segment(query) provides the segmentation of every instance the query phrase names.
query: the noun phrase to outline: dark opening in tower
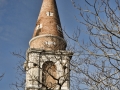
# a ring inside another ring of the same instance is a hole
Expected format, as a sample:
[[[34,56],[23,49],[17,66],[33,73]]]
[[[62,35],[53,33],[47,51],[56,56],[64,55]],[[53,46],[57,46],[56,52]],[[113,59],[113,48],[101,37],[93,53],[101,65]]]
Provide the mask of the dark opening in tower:
[[[47,61],[43,64],[42,68],[43,72],[42,70],[42,79],[43,85],[41,85],[45,88],[52,89],[56,87],[56,83],[57,83],[55,79],[56,79],[57,74],[56,70],[57,72],[56,65],[51,61]]]

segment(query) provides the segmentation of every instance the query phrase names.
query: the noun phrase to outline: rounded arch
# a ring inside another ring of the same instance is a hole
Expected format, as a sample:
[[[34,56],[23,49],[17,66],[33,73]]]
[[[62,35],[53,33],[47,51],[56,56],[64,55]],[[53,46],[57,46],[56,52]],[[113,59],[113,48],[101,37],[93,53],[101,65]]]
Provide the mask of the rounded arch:
[[[56,84],[56,79],[55,81],[57,74],[57,72],[55,71],[57,71],[55,63],[51,61],[45,61],[47,62],[43,63],[42,68],[42,79],[43,87],[51,88],[55,88]]]

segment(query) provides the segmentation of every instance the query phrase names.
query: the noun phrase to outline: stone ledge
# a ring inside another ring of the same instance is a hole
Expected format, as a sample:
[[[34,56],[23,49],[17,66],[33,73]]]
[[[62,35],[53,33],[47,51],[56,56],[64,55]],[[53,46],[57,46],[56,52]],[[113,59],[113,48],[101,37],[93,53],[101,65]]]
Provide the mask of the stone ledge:
[[[73,54],[73,52],[64,50],[55,50],[57,51],[51,50],[46,50],[34,48],[28,48],[27,53],[33,53],[31,52],[36,53],[40,53],[44,55],[44,54],[55,55],[63,55],[72,56]]]

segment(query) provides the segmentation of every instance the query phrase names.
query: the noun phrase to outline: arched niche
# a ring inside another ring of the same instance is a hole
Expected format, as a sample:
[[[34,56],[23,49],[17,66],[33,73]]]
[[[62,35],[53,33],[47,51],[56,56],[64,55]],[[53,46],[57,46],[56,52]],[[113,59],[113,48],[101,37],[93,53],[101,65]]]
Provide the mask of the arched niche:
[[[51,61],[45,61],[47,62],[43,63],[42,68],[42,81],[43,85],[41,85],[45,88],[52,89],[56,87],[56,79],[55,81],[57,74],[57,70],[56,72],[57,69],[55,63]]]

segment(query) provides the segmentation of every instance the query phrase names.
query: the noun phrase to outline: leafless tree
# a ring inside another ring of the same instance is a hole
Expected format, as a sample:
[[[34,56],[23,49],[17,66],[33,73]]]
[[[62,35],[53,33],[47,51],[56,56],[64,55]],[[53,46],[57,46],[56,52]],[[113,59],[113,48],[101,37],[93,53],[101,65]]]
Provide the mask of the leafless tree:
[[[116,90],[120,90],[120,44],[119,46],[120,40],[120,1],[118,0],[79,0],[81,1],[72,0],[73,5],[79,12],[79,16],[77,16],[75,17],[79,24],[84,27],[84,30],[78,29],[75,32],[72,38],[71,36],[67,35],[70,40],[75,43],[75,46],[71,46],[73,47],[72,49],[74,53],[74,56],[71,62],[71,90]],[[83,41],[79,38],[81,38],[79,32],[83,34],[83,33],[86,34],[87,37],[84,38]],[[80,2],[79,4],[77,3]]]

